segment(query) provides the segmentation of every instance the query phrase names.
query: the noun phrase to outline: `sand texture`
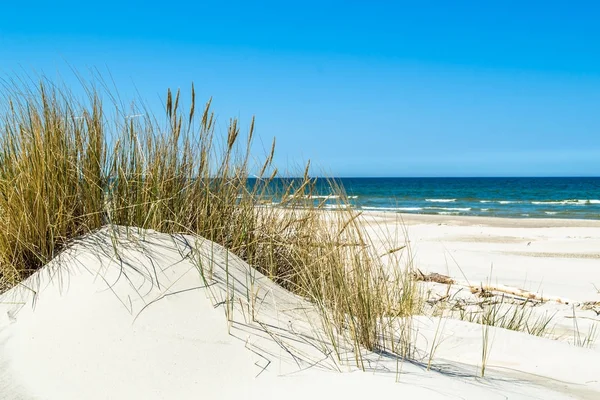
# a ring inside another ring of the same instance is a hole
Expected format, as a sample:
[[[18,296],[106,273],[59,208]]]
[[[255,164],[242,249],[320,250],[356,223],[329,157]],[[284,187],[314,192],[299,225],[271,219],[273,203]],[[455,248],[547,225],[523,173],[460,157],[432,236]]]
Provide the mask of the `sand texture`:
[[[490,328],[491,347],[485,378],[478,377],[482,347],[482,325],[443,316],[419,316],[414,319],[416,350],[414,360],[402,361],[389,355],[360,350],[366,372],[353,367],[357,348],[341,339],[335,352],[314,305],[280,288],[220,246],[201,239],[120,228],[114,232],[104,229],[81,240],[23,283],[0,296],[0,399],[171,399],[206,398],[237,399],[375,398],[478,399],[600,399],[600,353],[596,346],[580,347],[569,342],[567,313],[557,325],[565,330],[565,339],[539,337],[499,328]],[[594,310],[583,311],[581,303],[600,299],[592,284],[600,285],[600,223],[539,221],[522,224],[518,221],[457,219],[406,216],[404,230],[394,215],[368,214],[364,221],[383,248],[384,235],[408,233],[416,267],[425,272],[437,272],[474,285],[491,279],[495,283],[572,299],[582,320],[595,319]],[[428,282],[422,284],[432,298],[443,292],[446,285]],[[574,305],[547,302],[539,306],[566,314]],[[197,268],[199,262],[213,271],[203,279]],[[458,284],[452,290],[462,293]]]

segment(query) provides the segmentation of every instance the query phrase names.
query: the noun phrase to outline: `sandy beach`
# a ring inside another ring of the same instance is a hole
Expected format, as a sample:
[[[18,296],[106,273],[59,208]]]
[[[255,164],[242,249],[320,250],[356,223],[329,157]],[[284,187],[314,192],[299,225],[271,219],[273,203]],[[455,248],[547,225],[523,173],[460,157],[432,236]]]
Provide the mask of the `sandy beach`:
[[[593,284],[600,285],[600,221],[516,220],[402,215],[403,225],[398,224],[399,215],[371,213],[363,215],[365,225],[383,241],[382,232],[388,235],[407,231],[416,267],[424,273],[437,272],[474,285],[491,280],[495,283],[572,299],[578,304],[565,304],[549,301],[536,308],[557,314],[552,325],[564,334],[553,337],[540,337],[491,326],[486,378],[478,377],[484,343],[481,325],[443,315],[414,316],[415,359],[408,362],[362,349],[367,371],[350,366],[357,350],[342,340],[337,345],[338,359],[313,305],[277,286],[219,246],[201,240],[204,260],[214,266],[213,284],[205,285],[190,258],[192,237],[165,235],[150,231],[119,232],[120,261],[114,257],[114,246],[106,229],[84,239],[22,284],[0,296],[0,398],[21,399],[195,398],[201,395],[212,398],[296,398],[422,396],[426,398],[596,399],[600,394],[599,345],[577,346],[573,341],[571,311],[576,310],[582,332],[598,319],[593,309],[582,310],[582,301],[600,301]],[[424,282],[431,299],[447,285]],[[248,293],[257,293],[254,303]]]
[[[366,225],[373,227],[374,236],[381,238],[392,235],[405,236],[402,227],[406,227],[406,235],[412,250],[416,267],[424,271],[441,273],[460,280],[466,280],[475,285],[489,281],[579,302],[600,300],[600,221],[590,220],[544,219],[518,219],[451,216],[438,216],[409,214],[365,213]]]

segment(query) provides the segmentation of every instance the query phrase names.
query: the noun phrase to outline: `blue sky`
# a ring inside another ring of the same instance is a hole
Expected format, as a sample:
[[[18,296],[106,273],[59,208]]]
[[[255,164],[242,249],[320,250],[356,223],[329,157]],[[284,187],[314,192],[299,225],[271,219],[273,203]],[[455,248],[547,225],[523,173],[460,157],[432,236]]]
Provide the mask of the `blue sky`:
[[[70,67],[83,71],[92,66],[111,73],[123,99],[139,94],[158,111],[167,86],[187,90],[192,80],[201,99],[211,96],[223,130],[229,117],[238,116],[245,127],[253,114],[257,116],[257,132],[268,148],[273,135],[278,141],[276,162],[282,170],[296,168],[310,158],[317,167],[312,173],[349,176],[600,176],[600,23],[600,4],[595,2],[511,1],[494,2],[440,1],[402,2],[398,1],[206,2],[105,2],[8,2],[0,11],[0,74],[44,72],[48,76],[74,82]]]

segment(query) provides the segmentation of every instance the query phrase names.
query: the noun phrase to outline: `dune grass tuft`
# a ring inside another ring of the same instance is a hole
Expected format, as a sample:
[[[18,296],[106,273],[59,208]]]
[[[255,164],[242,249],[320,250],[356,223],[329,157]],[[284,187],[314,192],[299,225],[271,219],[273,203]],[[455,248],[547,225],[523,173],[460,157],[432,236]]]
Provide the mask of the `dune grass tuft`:
[[[254,134],[254,119],[244,133],[236,119],[231,119],[224,135],[216,135],[216,120],[209,101],[198,111],[193,85],[188,109],[183,107],[180,92],[167,91],[165,114],[157,117],[142,108],[122,109],[115,101],[103,102],[114,97],[95,88],[104,85],[83,84],[85,99],[80,100],[68,89],[43,79],[37,84],[3,83],[0,98],[0,292],[14,286],[48,262],[78,237],[107,225],[120,225],[167,232],[199,235],[222,245],[277,283],[319,305],[331,338],[345,334],[360,348],[391,351],[406,357],[411,347],[408,328],[397,328],[420,307],[420,295],[410,274],[400,268],[388,269],[374,251],[369,238],[358,222],[360,215],[350,207],[342,187],[329,181],[329,191],[339,199],[339,209],[331,212],[315,195],[316,179],[309,176],[309,166],[299,178],[282,179],[273,165],[275,143],[261,162],[255,163],[250,152]],[[250,179],[251,172],[256,172],[258,179]],[[356,363],[362,365],[359,350]]]
[[[479,303],[479,311],[470,311],[460,310],[458,315],[459,319],[470,322],[507,329],[520,332],[524,332],[534,336],[545,337],[551,333],[554,316],[546,313],[542,315],[535,314],[533,305],[527,300],[521,302],[521,304],[512,304],[507,302],[503,295],[499,300],[493,299]]]

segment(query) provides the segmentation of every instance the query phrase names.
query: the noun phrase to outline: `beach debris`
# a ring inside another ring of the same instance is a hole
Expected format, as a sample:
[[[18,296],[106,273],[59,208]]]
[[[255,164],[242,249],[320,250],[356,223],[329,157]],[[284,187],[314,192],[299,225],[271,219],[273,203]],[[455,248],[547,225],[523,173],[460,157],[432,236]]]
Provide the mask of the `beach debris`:
[[[510,296],[516,299],[534,301],[544,303],[549,301],[567,305],[572,304],[580,306],[584,306],[588,303],[587,307],[591,309],[596,306],[600,307],[600,302],[575,302],[569,299],[555,296],[549,296],[539,293],[533,292],[518,288],[502,285],[492,285],[486,284],[472,285],[467,282],[461,282],[454,279],[449,276],[437,273],[432,273],[426,274],[418,270],[413,274],[413,278],[418,281],[460,286],[468,288],[472,294],[486,298],[496,296]],[[596,305],[591,306],[592,303]]]
[[[471,287],[472,293],[478,293],[476,292],[496,294],[507,295],[527,300],[538,301],[543,303],[551,301],[561,304],[573,304],[573,301],[561,297],[551,296],[544,296],[543,294],[532,292],[518,288],[501,285],[482,285],[479,287]]]
[[[600,316],[600,301],[588,301],[583,303],[582,308],[584,310],[589,310],[593,311],[596,315],[596,316]]]
[[[443,284],[453,285],[456,282],[448,276],[436,273],[425,274],[419,270],[413,274],[417,281],[432,282]]]
[[[482,285],[478,286],[471,286],[470,289],[471,293],[480,297],[482,297],[486,298],[495,296],[495,294],[490,290]]]

